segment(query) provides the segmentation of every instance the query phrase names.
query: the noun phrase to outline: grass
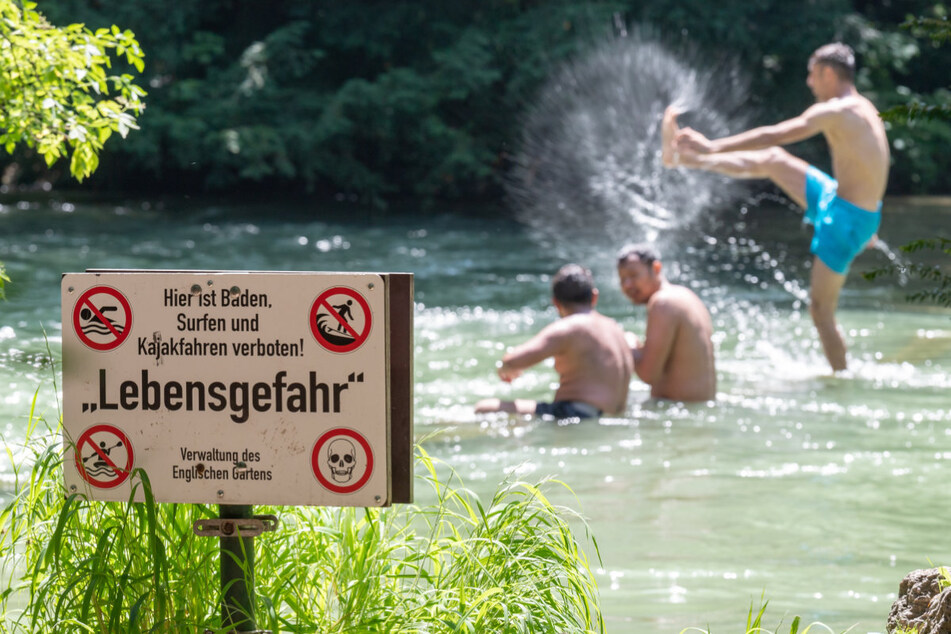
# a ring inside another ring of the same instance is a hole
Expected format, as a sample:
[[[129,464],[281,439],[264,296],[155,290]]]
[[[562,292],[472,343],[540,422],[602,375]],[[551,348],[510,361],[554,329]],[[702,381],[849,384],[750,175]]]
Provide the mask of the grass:
[[[417,449],[417,484],[431,488],[433,504],[402,505],[388,509],[285,507],[255,507],[255,512],[279,515],[278,530],[255,539],[256,627],[276,632],[512,632],[603,632],[596,582],[568,521],[583,520],[572,510],[549,503],[544,490],[565,485],[556,481],[503,483],[487,505],[464,488],[453,470]],[[145,503],[92,502],[64,491],[58,430],[41,426],[31,411],[26,451],[30,468],[15,466],[16,495],[0,514],[0,575],[10,578],[0,596],[0,633],[221,632],[218,539],[196,537],[191,530],[194,520],[218,516],[215,506],[154,503],[145,472],[134,472],[135,486],[144,488]]]
[[[781,621],[773,630],[763,626],[763,622],[768,602],[761,599],[761,606],[755,614],[752,602],[748,613],[745,629],[741,630],[745,634],[787,634],[835,634],[834,630],[820,622],[814,622],[806,625],[803,630],[800,616],[795,616],[786,630]],[[712,634],[712,632],[697,628],[683,629],[680,634],[694,633],[699,634]],[[849,627],[840,634],[846,634],[853,629]],[[902,634],[900,631],[893,634]],[[915,634],[913,631],[906,634]]]

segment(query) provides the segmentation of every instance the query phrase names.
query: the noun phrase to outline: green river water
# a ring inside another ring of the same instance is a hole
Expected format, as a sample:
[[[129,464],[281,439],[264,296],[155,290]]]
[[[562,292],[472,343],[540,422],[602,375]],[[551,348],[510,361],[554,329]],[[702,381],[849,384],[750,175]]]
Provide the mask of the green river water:
[[[555,500],[582,510],[600,547],[601,562],[587,544],[598,577],[607,632],[677,632],[692,625],[723,633],[741,631],[749,606],[766,593],[770,626],[786,614],[824,622],[837,631],[881,632],[902,576],[913,569],[951,562],[946,512],[951,459],[951,310],[904,301],[915,281],[904,287],[891,277],[870,284],[857,273],[887,263],[885,249],[861,255],[845,288],[839,313],[852,357],[849,374],[830,377],[803,299],[809,276],[808,231],[785,207],[764,205],[695,228],[660,235],[668,277],[693,288],[709,306],[715,322],[719,393],[715,406],[649,402],[647,387],[635,380],[625,415],[571,426],[472,413],[473,403],[485,396],[549,398],[557,377],[547,363],[507,386],[493,372],[506,347],[520,342],[557,317],[549,301],[549,276],[567,260],[591,266],[601,289],[600,309],[640,336],[645,328],[643,308],[631,306],[618,289],[612,256],[623,243],[639,237],[634,227],[611,226],[587,235],[539,233],[495,210],[384,214],[351,209],[324,210],[299,203],[201,203],[20,201],[0,198],[0,258],[14,281],[0,310],[0,429],[11,448],[22,438],[36,386],[39,411],[55,422],[58,399],[47,359],[47,344],[58,365],[60,354],[60,275],[92,268],[146,268],[211,270],[406,271],[415,274],[415,430],[431,453],[451,464],[471,489],[488,496],[506,476],[533,480],[552,475],[566,482],[576,494],[554,493]],[[910,239],[937,235],[951,225],[951,206],[938,201],[888,201],[881,234],[892,250]],[[10,495],[10,458],[0,454],[0,498]]]

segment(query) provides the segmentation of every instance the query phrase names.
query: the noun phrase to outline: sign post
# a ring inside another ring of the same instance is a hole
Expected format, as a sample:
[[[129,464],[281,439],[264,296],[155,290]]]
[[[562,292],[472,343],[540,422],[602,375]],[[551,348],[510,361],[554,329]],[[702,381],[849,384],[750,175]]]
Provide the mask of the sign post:
[[[64,445],[74,458],[63,462],[67,491],[106,501],[141,501],[143,488],[136,486],[136,470],[147,472],[156,502],[219,504],[221,518],[196,522],[195,534],[221,537],[223,623],[239,632],[254,632],[253,536],[276,527],[276,517],[251,515],[254,504],[377,507],[412,501],[412,343],[413,283],[411,274],[206,271],[145,271],[101,270],[64,274],[62,281]]]
[[[220,541],[220,567],[222,594],[222,627],[233,627],[238,632],[252,632],[256,630],[256,624],[254,612],[254,561],[255,555],[253,537],[239,534],[235,536],[221,536]],[[220,505],[219,510],[221,519],[250,519],[252,515],[252,507],[248,505]]]

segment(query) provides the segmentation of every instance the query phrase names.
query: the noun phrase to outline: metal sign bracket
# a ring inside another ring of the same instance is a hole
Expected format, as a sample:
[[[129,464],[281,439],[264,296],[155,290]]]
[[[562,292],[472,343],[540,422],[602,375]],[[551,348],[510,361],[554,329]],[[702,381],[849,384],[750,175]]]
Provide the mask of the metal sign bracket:
[[[265,532],[272,532],[277,529],[278,519],[275,515],[255,515],[254,517],[237,519],[217,518],[212,518],[197,520],[193,523],[193,530],[196,536],[215,537],[254,537],[259,536]]]

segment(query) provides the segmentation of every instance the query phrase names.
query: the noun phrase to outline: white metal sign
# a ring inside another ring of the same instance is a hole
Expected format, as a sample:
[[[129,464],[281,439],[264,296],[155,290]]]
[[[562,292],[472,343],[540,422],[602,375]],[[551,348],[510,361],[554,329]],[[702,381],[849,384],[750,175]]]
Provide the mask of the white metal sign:
[[[147,474],[157,501],[232,504],[376,506],[390,504],[390,464],[386,294],[385,275],[366,273],[134,272],[65,273],[62,281],[65,474],[67,489],[100,500],[126,501],[139,481],[134,471],[141,468]]]

